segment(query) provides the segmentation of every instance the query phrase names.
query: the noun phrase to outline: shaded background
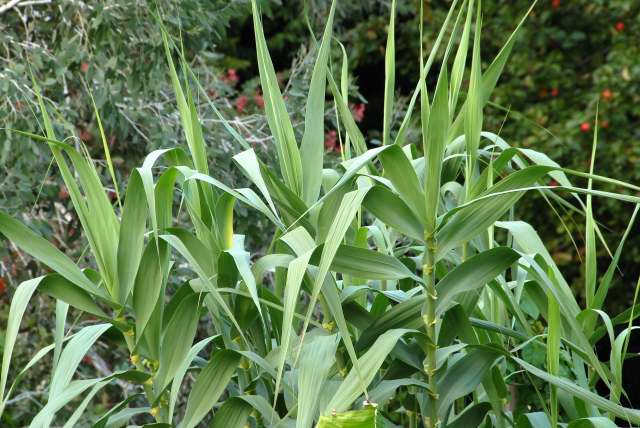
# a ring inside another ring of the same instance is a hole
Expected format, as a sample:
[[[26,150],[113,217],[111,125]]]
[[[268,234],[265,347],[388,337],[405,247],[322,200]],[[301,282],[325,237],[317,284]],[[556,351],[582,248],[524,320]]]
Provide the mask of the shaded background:
[[[7,128],[41,132],[29,73],[38,81],[56,114],[59,134],[84,142],[99,163],[104,155],[87,90],[92,90],[102,117],[119,178],[126,177],[151,149],[180,145],[182,137],[155,15],[157,10],[171,34],[182,39],[186,54],[212,100],[267,159],[272,152],[263,114],[248,0],[104,0],[92,2],[23,1],[0,15],[0,119],[0,184],[0,209],[17,216],[71,254],[82,248],[75,217],[67,211],[68,196],[51,161],[47,147],[11,133]],[[598,103],[599,142],[595,172],[637,184],[640,177],[640,126],[640,1],[540,0],[524,27],[485,115],[485,129],[498,133],[512,145],[543,151],[565,167],[587,171]],[[381,132],[385,40],[390,1],[380,0],[339,1],[336,16],[336,35],[346,47],[350,62],[352,110],[371,146],[376,144]],[[309,25],[319,35],[330,3],[325,0],[262,1],[265,30],[274,64],[290,103],[294,124],[300,125],[310,70]],[[583,218],[559,212],[575,242],[575,246],[546,202],[531,194],[520,205],[518,215],[535,225],[578,296],[583,288],[582,274],[576,262],[584,253]],[[397,121],[418,78],[418,0],[398,0],[396,79],[398,94]],[[513,0],[508,2],[484,1],[482,53],[485,68],[531,4],[530,0]],[[40,273],[40,267],[3,240],[0,246],[0,335],[4,327],[11,295],[19,282]],[[620,272],[605,307],[614,315],[630,305],[640,268],[640,238],[634,226],[622,256]],[[235,184],[242,180],[231,164],[230,155],[239,151],[203,102],[201,103],[214,177]],[[48,298],[38,297],[21,327],[39,340],[31,344],[21,334],[14,359],[18,368],[41,346],[50,343],[55,305]],[[606,241],[614,252],[633,208],[618,202],[594,199],[595,217],[602,225]],[[46,365],[26,380],[34,394],[15,398],[24,402],[19,411],[13,405],[0,424],[17,427],[26,421],[38,394],[39,379],[49,374]],[[429,50],[451,2],[425,0],[425,46]],[[266,223],[258,216],[239,207],[237,229],[259,240]],[[333,113],[328,102],[326,145],[336,163]],[[600,247],[599,272],[605,271],[609,260],[604,248]],[[250,245],[257,252],[269,243],[253,240]],[[432,88],[438,71],[436,66],[428,78]],[[88,366],[100,365],[100,354],[95,354]],[[334,65],[339,66],[339,49],[334,45]]]

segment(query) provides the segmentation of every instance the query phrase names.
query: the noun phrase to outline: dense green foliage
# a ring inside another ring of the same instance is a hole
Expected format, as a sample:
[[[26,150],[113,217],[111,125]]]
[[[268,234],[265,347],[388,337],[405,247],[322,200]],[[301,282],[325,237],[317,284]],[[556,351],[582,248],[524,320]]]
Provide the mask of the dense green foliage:
[[[82,131],[92,133],[73,145],[57,138],[77,132],[65,119],[65,111],[41,96],[41,86],[23,83],[35,97],[42,127],[25,125],[41,160],[50,152],[64,186],[52,185],[72,211],[61,213],[77,229],[67,237],[53,234],[55,247],[7,214],[0,214],[0,231],[12,244],[12,257],[34,257],[54,272],[22,282],[13,296],[4,339],[0,400],[7,425],[31,420],[35,412],[14,412],[9,399],[23,388],[19,382],[24,355],[46,362],[44,372],[53,371],[36,416],[31,425],[48,427],[56,415],[69,426],[92,419],[99,426],[132,420],[142,423],[197,425],[214,409],[213,426],[294,426],[344,427],[446,425],[537,426],[571,422],[570,426],[613,426],[612,420],[638,422],[640,415],[628,407],[622,363],[626,359],[636,302],[618,305],[630,310],[617,317],[602,312],[617,275],[624,240],[634,223],[637,186],[592,174],[603,156],[596,129],[610,116],[618,89],[603,90],[599,115],[566,132],[542,130],[546,125],[529,106],[523,67],[507,73],[507,88],[493,90],[515,43],[504,28],[527,34],[518,24],[527,7],[514,8],[499,31],[489,23],[480,43],[480,4],[461,1],[443,27],[441,46],[436,27],[426,31],[427,47],[423,58],[419,42],[413,49],[414,62],[428,60],[425,72],[406,73],[399,46],[413,14],[411,5],[393,2],[378,75],[379,110],[350,103],[347,61],[359,71],[371,56],[354,42],[354,60],[331,41],[334,15],[342,26],[367,7],[348,6],[313,20],[327,25],[291,72],[285,98],[281,95],[282,75],[275,74],[255,1],[250,23],[255,28],[258,78],[237,87],[237,71],[227,70],[219,80],[200,70],[208,64],[184,59],[207,48],[190,44],[188,30],[178,37],[176,21],[166,20],[166,34],[148,17],[149,29],[163,35],[151,44],[165,75],[169,58],[170,83],[158,84],[160,93],[170,86],[176,97],[179,117],[167,105],[145,125],[160,131],[140,152],[166,146],[138,161],[135,149],[124,148],[119,162],[108,117],[121,118],[95,90],[96,107],[87,102]],[[50,356],[26,348],[16,333],[33,293],[55,297]],[[566,170],[551,162],[567,154],[547,157],[534,141],[570,142],[583,138],[587,162],[573,155]],[[559,257],[568,250],[559,241],[543,240],[522,218],[547,226],[543,236],[571,235],[577,228],[583,261]],[[247,112],[247,104],[266,115],[241,125],[229,117]],[[620,213],[621,225],[603,220],[597,213],[605,207]],[[549,109],[561,100],[560,83],[551,83]],[[37,263],[32,272],[19,273],[3,267],[13,281],[37,275]],[[594,345],[611,340],[610,356],[597,356]],[[6,151],[12,169],[25,159]],[[237,58],[234,64],[249,73],[254,65]],[[198,23],[202,12],[194,1],[191,15]],[[586,101],[582,115],[587,118],[596,108]],[[87,148],[105,162],[91,162]],[[340,144],[342,154],[325,153]],[[527,62],[515,48],[512,58]],[[503,105],[513,109],[505,122]],[[236,98],[230,104],[218,90]],[[565,275],[575,278],[573,293]],[[119,89],[110,96],[129,98]],[[174,117],[169,127],[159,117]],[[179,392],[183,378],[191,387]],[[389,9],[380,9],[385,23]],[[541,13],[532,19],[553,19]]]

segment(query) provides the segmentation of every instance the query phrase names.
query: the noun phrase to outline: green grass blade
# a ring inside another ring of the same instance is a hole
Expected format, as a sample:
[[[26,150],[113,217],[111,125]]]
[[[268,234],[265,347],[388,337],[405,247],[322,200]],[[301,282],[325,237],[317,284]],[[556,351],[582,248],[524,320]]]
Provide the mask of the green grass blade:
[[[425,167],[426,169],[424,183],[425,205],[425,216],[424,221],[426,234],[434,234],[439,202],[442,166],[446,143],[447,130],[449,126],[448,97],[448,83],[446,67],[443,67],[437,82],[434,98],[429,114],[426,135],[423,135],[423,151],[425,159]]]
[[[557,376],[554,376],[516,357],[511,357],[515,362],[528,372],[544,381],[554,385],[578,399],[582,400],[604,411],[606,411],[620,418],[636,424],[640,423],[640,411],[623,407],[582,387],[571,381]]]
[[[85,327],[77,333],[68,343],[65,347],[60,357],[58,365],[54,371],[49,387],[49,391],[50,400],[63,392],[69,385],[82,359],[91,347],[98,339],[103,334],[112,326],[109,324],[100,324],[86,327]]]
[[[561,330],[562,326],[561,322],[560,309],[558,303],[552,293],[547,293],[548,309],[547,322],[548,320],[547,331],[547,368],[550,374],[556,376],[559,374],[560,364],[560,358]],[[556,385],[550,385],[550,401],[551,423],[551,427],[557,427],[559,416],[557,389]]]
[[[396,9],[396,0],[392,0],[385,53],[385,72],[384,95],[383,122],[383,139],[382,144],[387,146],[391,142],[390,137],[391,127],[393,116],[394,94],[395,88],[395,31]]]
[[[141,177],[138,170],[134,170],[129,179],[125,196],[125,201],[121,216],[121,223],[117,254],[118,278],[116,289],[119,302],[124,305],[132,291],[136,274],[143,250],[145,227],[147,222],[148,214],[146,199],[140,196],[144,194],[144,189]]]
[[[210,343],[217,336],[211,336],[200,341],[193,345],[177,369],[173,378],[169,398],[169,422],[171,423],[174,413],[175,406],[177,402],[183,380],[194,359],[202,349]]]
[[[470,0],[468,4],[465,22],[457,51],[454,60],[451,73],[450,86],[450,90],[449,111],[451,116],[454,114],[457,104],[460,89],[463,79],[466,66],[466,60],[468,52],[469,39],[471,26],[471,20],[473,13],[474,0]],[[480,33],[475,33],[478,38]]]
[[[40,277],[26,281],[20,284],[16,290],[12,299],[6,326],[3,348],[2,365],[0,376],[0,406],[0,415],[4,406],[4,396],[8,378],[10,364],[13,351],[21,322],[25,312],[28,303],[33,293],[44,277]]]
[[[316,201],[320,192],[323,163],[324,145],[324,116],[327,64],[330,51],[335,4],[334,0],[331,7],[312,74],[306,106],[304,132],[300,148],[300,153],[303,170],[303,200],[309,205]]]
[[[358,363],[360,374],[354,367],[347,375],[340,385],[332,398],[322,411],[322,414],[329,415],[334,411],[339,412],[347,410],[351,407],[352,403],[356,400],[362,391],[358,384],[363,381],[366,387],[372,381],[387,356],[393,349],[398,341],[409,330],[399,329],[394,330],[390,330],[381,335],[367,352],[359,358]],[[362,376],[362,380],[357,379]]]
[[[466,105],[464,131],[467,154],[470,158],[468,161],[472,166],[476,160],[480,141],[480,135],[482,130],[483,112],[482,82],[480,50],[481,18],[481,1],[478,0],[473,48],[473,54],[468,97],[467,96]],[[467,172],[466,180],[471,181],[473,176],[473,172],[470,166]]]
[[[286,282],[283,300],[284,310],[283,316],[282,333],[275,386],[274,403],[274,409],[279,391],[285,363],[289,353],[291,338],[294,332],[293,327],[293,319],[297,302],[299,298],[299,293],[303,279],[311,257],[313,253],[313,248],[300,255],[290,263],[287,271]]]
[[[597,261],[595,231],[595,220],[593,216],[592,201],[592,195],[588,193],[586,197],[585,218],[585,289],[586,303],[589,308],[593,307],[596,292],[597,272]],[[595,163],[596,155],[598,131],[598,112],[596,111],[595,123],[592,147],[589,174],[593,175]],[[593,179],[589,178],[587,186],[588,190],[592,190]]]
[[[303,178],[302,163],[293,128],[281,93],[278,85],[278,81],[269,55],[263,31],[261,19],[256,0],[251,0],[256,44],[258,65],[262,90],[265,101],[265,111],[270,130],[273,134],[274,138],[282,175],[289,189],[298,195],[302,195]]]
[[[426,62],[421,70],[420,79],[416,86],[411,98],[406,112],[398,133],[396,136],[395,143],[403,146],[405,143],[405,135],[410,125],[414,107],[419,95],[423,98],[426,87],[424,80],[428,74],[434,61],[442,41],[449,25],[449,22],[456,8],[458,0],[454,0],[451,5],[448,13],[435,41]],[[462,12],[462,7],[458,13],[458,18]],[[456,23],[458,19],[456,17]]]
[[[334,335],[330,336],[318,336],[307,342],[303,347],[299,363],[298,382],[298,406],[296,422],[296,428],[310,428],[317,411],[319,403],[318,398],[330,371],[335,362],[335,355],[338,343],[338,338]]]
[[[109,148],[109,145],[104,131],[102,122],[91,90],[87,87],[90,97],[99,129],[100,134],[103,145],[103,149],[105,156],[106,163],[114,186],[114,189],[119,207],[122,209],[122,205],[120,195],[118,181],[117,181]]]
[[[35,233],[18,221],[7,215],[0,212],[0,233],[21,249],[63,276],[89,293],[100,295],[104,295],[98,289],[84,274],[75,263],[49,242]]]
[[[229,350],[222,350],[215,353],[207,364],[202,370],[196,379],[187,401],[187,407],[184,419],[179,426],[182,428],[192,428],[196,426],[216,403],[225,390],[227,385],[233,376],[240,361],[240,355],[233,351]]]
[[[215,413],[211,428],[243,428],[246,426],[247,420],[253,409],[251,405],[239,398],[234,397],[225,401],[218,411]]]
[[[172,381],[186,357],[189,353],[194,339],[199,318],[199,310],[201,295],[192,293],[181,301],[172,317],[168,322],[163,334],[160,358],[158,371],[154,379],[154,393],[159,394]]]
[[[165,266],[169,256],[167,243],[163,241],[158,242],[150,241],[147,245],[142,256],[134,283],[132,303],[133,311],[135,315],[136,331],[136,341],[140,340],[147,324],[151,318],[152,314],[158,305],[163,305],[161,293],[165,279]]]

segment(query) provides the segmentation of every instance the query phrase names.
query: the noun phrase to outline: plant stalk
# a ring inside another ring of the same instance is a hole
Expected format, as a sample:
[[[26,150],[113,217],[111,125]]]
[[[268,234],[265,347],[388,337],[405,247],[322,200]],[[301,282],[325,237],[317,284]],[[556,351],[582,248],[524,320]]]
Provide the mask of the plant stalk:
[[[438,393],[437,388],[436,365],[437,338],[436,329],[436,311],[437,293],[435,285],[435,259],[436,243],[433,233],[425,233],[425,249],[423,257],[423,277],[426,297],[423,309],[423,320],[425,325],[425,329],[428,339],[426,357],[424,364],[424,369],[429,387],[429,393],[430,395],[427,407],[428,413],[425,419],[425,427],[436,427],[439,425],[438,416]]]

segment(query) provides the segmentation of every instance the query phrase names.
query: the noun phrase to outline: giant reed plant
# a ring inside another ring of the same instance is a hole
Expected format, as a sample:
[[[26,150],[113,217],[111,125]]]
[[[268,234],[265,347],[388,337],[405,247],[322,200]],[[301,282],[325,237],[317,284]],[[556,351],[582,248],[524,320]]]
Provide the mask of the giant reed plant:
[[[33,419],[32,427],[50,426],[54,421],[76,426],[97,392],[117,379],[130,385],[121,400],[92,425],[96,427],[138,425],[194,427],[211,418],[211,426],[319,427],[608,426],[640,423],[640,412],[624,406],[623,369],[636,306],[613,318],[602,310],[625,240],[636,218],[636,207],[622,240],[615,246],[608,269],[599,276],[596,263],[597,247],[610,249],[592,212],[592,197],[618,199],[625,209],[640,202],[637,186],[593,174],[598,136],[595,131],[590,172],[563,169],[542,153],[512,145],[482,126],[484,111],[529,10],[494,59],[483,68],[480,53],[482,17],[480,0],[455,1],[428,55],[417,53],[422,69],[401,126],[394,127],[395,5],[392,1],[385,62],[383,145],[370,149],[348,108],[348,59],[344,50],[339,76],[331,71],[333,4],[322,37],[317,41],[302,137],[295,132],[270,59],[257,3],[252,1],[258,65],[268,121],[278,162],[276,167],[264,164],[243,137],[211,106],[242,149],[233,159],[255,189],[233,189],[214,178],[205,155],[205,142],[191,87],[206,96],[183,56],[163,29],[164,44],[187,146],[152,152],[130,176],[122,199],[113,207],[88,152],[79,152],[56,135],[42,97],[40,105],[47,136],[28,135],[50,147],[83,228],[88,254],[77,263],[18,221],[0,213],[0,233],[53,271],[24,283],[14,292],[6,334],[0,382],[1,410],[19,387],[22,374],[52,352],[53,371],[43,408]],[[581,306],[533,227],[517,218],[517,202],[528,192],[539,192],[553,209],[585,216],[585,304]],[[35,290],[57,299],[55,342],[37,353],[9,382],[11,356],[25,308]],[[232,226],[235,201],[261,212],[276,229],[268,253],[254,258]],[[99,339],[124,347],[131,357],[127,369],[91,379],[73,379],[80,360]],[[331,93],[340,126],[343,162],[335,169],[325,168],[323,143],[326,92]],[[69,330],[66,321],[69,305],[99,321]],[[602,361],[594,351],[595,343],[608,337],[612,345],[609,361]],[[514,386],[520,382],[535,390],[537,399],[522,404]],[[427,89],[426,78],[437,58],[442,58],[435,87]],[[177,288],[176,264],[187,267],[192,275]],[[407,130],[414,125],[421,129],[421,142],[407,142]],[[545,363],[533,363],[525,357],[530,350],[545,352]],[[199,326],[210,320],[208,336],[194,344]],[[64,422],[55,414],[75,403]],[[182,385],[189,372],[196,378],[186,391]],[[597,189],[602,185],[618,187],[619,193]],[[173,63],[178,57],[182,76]]]

